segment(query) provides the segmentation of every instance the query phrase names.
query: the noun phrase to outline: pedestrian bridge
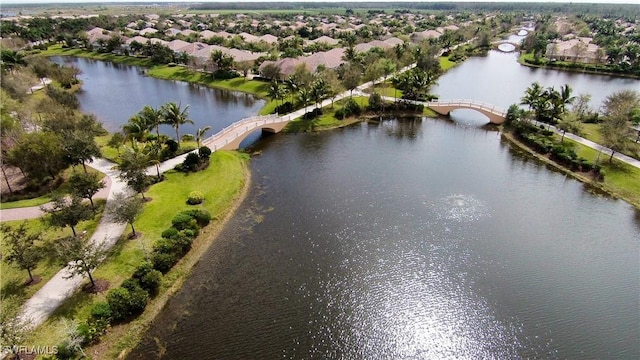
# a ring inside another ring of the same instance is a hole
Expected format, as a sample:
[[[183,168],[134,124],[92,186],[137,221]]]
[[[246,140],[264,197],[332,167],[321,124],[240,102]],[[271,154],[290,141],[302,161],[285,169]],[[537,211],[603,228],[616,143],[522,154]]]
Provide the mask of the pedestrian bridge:
[[[450,112],[457,109],[470,109],[478,111],[487,117],[492,124],[502,124],[506,119],[506,111],[503,109],[487,103],[471,100],[462,99],[464,100],[441,100],[424,103],[426,106],[441,115],[449,116]]]
[[[255,116],[243,119],[232,124],[223,129],[214,135],[204,140],[202,144],[208,147],[213,151],[222,150],[234,150],[238,149],[240,144],[245,138],[256,130],[260,129],[265,132],[276,133],[280,132],[289,121],[291,117],[281,117],[276,114],[264,116]]]
[[[239,148],[241,142],[252,133],[259,129],[265,132],[276,133],[280,132],[286,125],[290,121],[302,115],[305,112],[302,110],[285,116],[280,116],[276,114],[272,115],[250,117],[231,124],[214,135],[206,139],[202,142],[203,146],[209,147],[212,151],[223,150],[235,150]],[[439,100],[428,102],[409,101],[409,102],[422,104],[442,115],[448,116],[451,111],[458,109],[470,109],[475,110],[488,117],[490,122],[494,124],[502,124],[506,118],[506,111],[501,108],[482,102],[471,100]]]

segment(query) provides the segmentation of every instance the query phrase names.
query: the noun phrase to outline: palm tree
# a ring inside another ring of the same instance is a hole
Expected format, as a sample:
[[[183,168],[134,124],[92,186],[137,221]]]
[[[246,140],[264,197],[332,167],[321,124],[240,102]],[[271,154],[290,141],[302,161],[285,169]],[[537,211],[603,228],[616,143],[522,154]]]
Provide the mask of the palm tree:
[[[276,106],[277,104],[277,100],[280,99],[283,92],[282,87],[278,81],[273,79],[269,86],[268,91],[268,95],[271,99],[276,101]]]
[[[566,111],[566,107],[571,104],[575,101],[576,97],[571,95],[572,91],[571,87],[567,84],[565,84],[565,85],[561,87],[559,92],[560,96],[561,104],[561,109],[563,113]]]
[[[317,78],[312,84],[311,94],[316,104],[316,108],[318,108],[318,104],[321,103],[327,94],[327,83],[321,78]]]
[[[154,109],[153,107],[146,105],[138,114],[138,116],[144,119],[146,124],[151,128],[155,129],[158,141],[160,137],[159,129],[159,125],[163,123],[163,114],[161,109]]]
[[[144,119],[138,115],[135,115],[129,119],[128,123],[122,126],[122,129],[125,135],[125,140],[130,140],[133,146],[134,140],[143,141],[146,137],[148,131],[148,127]]]
[[[298,91],[299,87],[298,81],[296,77],[294,75],[290,75],[285,81],[285,85],[287,89],[287,90],[291,97],[291,103],[293,104],[294,100],[293,99],[294,94]]]
[[[543,97],[543,91],[542,87],[538,82],[534,82],[531,86],[526,89],[525,94],[521,99],[520,104],[528,106],[530,111],[534,111],[536,114],[536,119],[539,119],[540,111],[542,104],[541,104]]]
[[[211,128],[210,126],[206,126],[203,128],[199,128],[196,133],[196,135],[197,147],[200,148],[201,144],[201,140],[203,139],[205,135]]]
[[[179,146],[180,142],[179,129],[180,125],[189,124],[195,123],[188,117],[188,113],[189,105],[185,106],[184,110],[181,110],[181,104],[177,104],[174,102],[170,102],[162,106],[163,123],[171,125],[175,129],[176,133],[176,140]]]

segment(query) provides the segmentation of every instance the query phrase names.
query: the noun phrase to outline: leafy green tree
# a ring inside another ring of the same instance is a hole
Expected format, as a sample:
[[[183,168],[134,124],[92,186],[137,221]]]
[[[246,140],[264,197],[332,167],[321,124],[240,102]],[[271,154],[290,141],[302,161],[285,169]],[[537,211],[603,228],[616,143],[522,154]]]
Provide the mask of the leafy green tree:
[[[142,198],[146,200],[144,195],[144,191],[148,185],[146,173],[146,167],[151,163],[148,155],[136,146],[132,147],[126,147],[120,156],[120,164],[117,166],[120,171],[119,177],[124,181],[136,192],[141,194]]]
[[[562,131],[561,143],[563,142],[566,132],[569,132],[574,134],[578,134],[581,129],[580,122],[577,117],[575,113],[565,113],[560,120],[556,125],[557,128]]]
[[[637,91],[627,90],[623,90],[614,93],[608,96],[603,103],[604,120],[601,124],[601,132],[604,145],[612,150],[609,162],[611,162],[613,157],[616,152],[623,152],[630,148],[632,144],[631,139],[635,136],[631,123],[633,110],[640,105],[640,95]]]
[[[163,122],[163,113],[161,109],[156,109],[147,105],[136,115],[141,119],[141,123],[146,125],[148,130],[155,129],[157,139],[155,140],[160,141],[160,136],[159,127]]]
[[[68,166],[66,159],[66,153],[60,136],[51,132],[46,131],[42,132],[37,132],[23,133],[20,137],[18,143],[9,151],[7,161],[8,163],[21,169],[29,178],[35,182],[40,183],[49,177],[53,180],[63,170]]]
[[[72,190],[72,194],[90,201],[92,208],[95,208],[93,197],[100,189],[104,188],[105,184],[102,180],[98,179],[98,175],[94,173],[91,174],[87,173],[75,173],[69,178],[68,182]]]
[[[221,71],[223,72],[231,70],[233,66],[234,61],[232,56],[223,52],[219,50],[215,50],[211,53],[210,58],[216,72]]]
[[[2,232],[3,242],[3,257],[6,262],[13,265],[22,270],[27,270],[31,282],[35,281],[31,271],[37,268],[39,261],[42,260],[44,253],[36,246],[35,242],[41,240],[41,233],[28,233],[26,226],[26,222],[22,222],[16,229],[4,223],[0,224],[0,232]]]
[[[43,206],[39,208],[50,216],[44,216],[43,220],[51,226],[63,228],[69,226],[71,229],[74,236],[76,236],[76,232],[75,228],[80,222],[93,218],[94,214],[91,207],[82,203],[82,198],[72,195],[70,200],[56,194],[53,199],[51,207]]]
[[[189,105],[185,106],[185,108],[181,110],[181,104],[177,104],[174,102],[170,102],[162,106],[163,123],[171,125],[174,129],[176,133],[176,140],[179,146],[180,139],[179,132],[179,127],[187,123],[191,124],[195,123],[188,116]]]
[[[353,91],[359,84],[361,80],[361,70],[359,66],[352,64],[348,64],[343,67],[341,78],[344,88],[350,91],[350,97],[352,97]]]
[[[125,139],[130,140],[133,146],[133,141],[145,141],[149,130],[151,125],[148,123],[146,118],[142,117],[138,114],[136,114],[129,119],[127,123],[122,126],[122,129],[125,135]]]
[[[86,275],[89,279],[92,287],[95,287],[95,282],[91,273],[95,269],[105,257],[106,253],[106,246],[104,243],[98,244],[94,244],[90,241],[74,235],[62,238],[55,245],[55,250],[62,264],[68,266],[69,274],[67,278],[73,277],[77,275]]]
[[[86,162],[93,162],[93,159],[102,156],[93,134],[78,130],[66,135],[64,141],[64,148],[66,152],[66,157],[68,164],[75,165],[81,164],[85,173],[87,173]]]
[[[135,221],[143,211],[143,201],[135,197],[129,197],[121,193],[114,194],[113,206],[109,208],[108,212],[113,218],[116,223],[126,223],[130,225],[132,230],[132,237],[137,237],[134,225]]]
[[[113,148],[116,149],[118,154],[120,154],[120,148],[124,142],[125,140],[125,136],[120,132],[115,132],[110,138],[107,144],[108,146]]]

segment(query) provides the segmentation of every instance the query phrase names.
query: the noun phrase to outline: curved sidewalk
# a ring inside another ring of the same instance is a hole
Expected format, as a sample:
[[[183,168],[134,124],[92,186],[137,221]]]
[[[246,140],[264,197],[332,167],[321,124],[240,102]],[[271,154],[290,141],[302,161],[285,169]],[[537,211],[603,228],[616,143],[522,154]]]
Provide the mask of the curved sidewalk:
[[[36,327],[45,321],[55,310],[59,306],[80,287],[82,283],[86,281],[85,277],[77,276],[68,279],[68,268],[63,268],[51,279],[23,305],[22,312],[20,316],[21,320],[29,324],[30,327]],[[111,248],[121,236],[127,225],[112,222],[110,217],[105,213],[102,218],[90,240],[94,244],[104,244],[107,249]],[[111,207],[114,194],[121,192],[128,192],[127,185],[118,179],[118,171],[113,168],[115,164],[103,159],[95,159],[89,166],[104,173],[109,184],[106,197],[107,199],[106,208]]]

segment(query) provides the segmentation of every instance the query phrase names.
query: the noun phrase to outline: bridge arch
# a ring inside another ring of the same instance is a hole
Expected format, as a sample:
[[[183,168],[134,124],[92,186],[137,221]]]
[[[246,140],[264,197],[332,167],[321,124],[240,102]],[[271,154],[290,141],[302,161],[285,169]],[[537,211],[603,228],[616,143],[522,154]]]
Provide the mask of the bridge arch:
[[[203,145],[208,146],[212,151],[223,150],[234,150],[238,149],[242,141],[250,135],[256,132],[256,130],[260,130],[264,132],[275,133],[279,132],[286,126],[288,119],[278,117],[277,115],[271,115],[267,116],[257,116],[244,119],[230,125],[213,136],[203,141]]]
[[[489,122],[498,125],[504,123],[506,116],[506,111],[498,107],[488,104],[470,100],[450,100],[446,101],[434,101],[427,104],[428,107],[437,113],[448,117],[452,111],[458,109],[469,109],[474,110],[486,116],[489,120]]]

